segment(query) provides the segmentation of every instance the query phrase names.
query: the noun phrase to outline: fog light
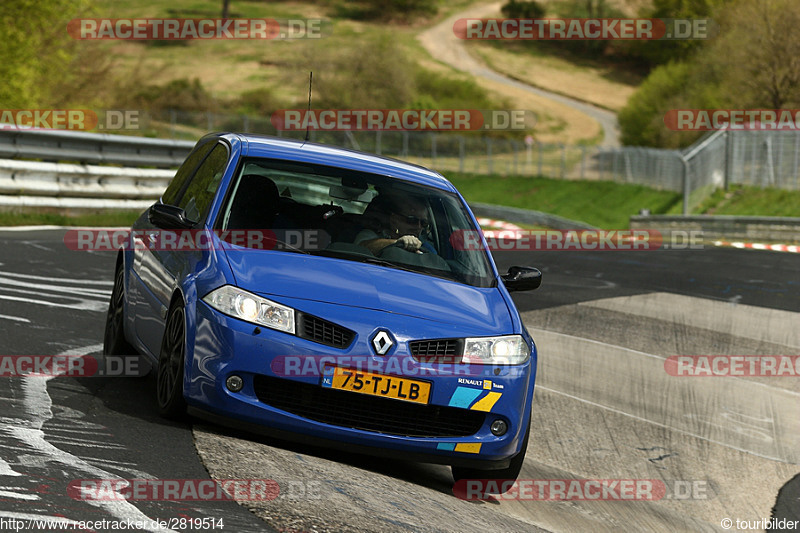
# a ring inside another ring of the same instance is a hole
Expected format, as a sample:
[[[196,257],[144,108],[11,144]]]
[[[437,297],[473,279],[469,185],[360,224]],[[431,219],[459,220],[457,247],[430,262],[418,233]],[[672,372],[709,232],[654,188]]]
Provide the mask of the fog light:
[[[243,387],[243,382],[242,378],[236,375],[231,375],[233,376],[228,377],[226,381],[226,386],[230,391],[235,393],[240,391]]]
[[[508,430],[508,426],[506,422],[502,420],[498,419],[493,422],[490,427],[491,432],[496,436],[501,436],[505,434]]]

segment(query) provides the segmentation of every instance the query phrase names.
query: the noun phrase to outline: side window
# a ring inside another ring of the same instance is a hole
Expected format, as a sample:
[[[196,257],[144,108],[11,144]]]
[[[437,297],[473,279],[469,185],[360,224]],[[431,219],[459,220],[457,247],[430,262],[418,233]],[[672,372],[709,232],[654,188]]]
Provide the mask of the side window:
[[[180,167],[162,196],[162,203],[170,205],[176,205],[182,190],[200,163],[213,148],[216,144],[213,142],[209,142],[196,149],[191,153]]]
[[[198,221],[202,220],[216,192],[227,165],[229,156],[227,146],[218,142],[197,170],[184,192],[177,205],[184,209],[189,220]]]

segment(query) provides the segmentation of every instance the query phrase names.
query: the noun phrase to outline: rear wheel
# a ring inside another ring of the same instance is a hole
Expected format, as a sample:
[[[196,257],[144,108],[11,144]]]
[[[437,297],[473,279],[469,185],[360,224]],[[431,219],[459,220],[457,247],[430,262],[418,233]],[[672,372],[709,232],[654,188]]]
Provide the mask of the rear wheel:
[[[159,412],[164,418],[179,419],[184,417],[186,412],[186,405],[183,395],[183,381],[185,350],[185,315],[183,303],[177,300],[172,306],[169,311],[159,357],[156,384],[157,399]]]
[[[114,280],[114,285],[108,309],[104,336],[103,355],[129,355],[136,354],[136,350],[129,344],[125,338],[124,331],[124,302],[125,298],[123,262],[120,261],[115,271]]]
[[[503,480],[517,480],[525,458],[529,440],[530,426],[529,422],[520,452],[512,459],[510,464],[507,468],[494,470],[484,470],[469,468],[465,468],[453,466],[452,472],[455,483],[462,480],[492,480],[496,481]],[[503,484],[499,483],[495,485],[499,488]]]

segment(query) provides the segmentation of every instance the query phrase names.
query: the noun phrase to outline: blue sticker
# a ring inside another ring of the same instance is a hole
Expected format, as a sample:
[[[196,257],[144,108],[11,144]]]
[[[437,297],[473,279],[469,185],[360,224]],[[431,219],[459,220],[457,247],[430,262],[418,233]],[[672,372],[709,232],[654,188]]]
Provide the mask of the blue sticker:
[[[458,386],[450,400],[448,405],[452,407],[468,408],[479,395],[483,392],[481,389],[477,389]]]

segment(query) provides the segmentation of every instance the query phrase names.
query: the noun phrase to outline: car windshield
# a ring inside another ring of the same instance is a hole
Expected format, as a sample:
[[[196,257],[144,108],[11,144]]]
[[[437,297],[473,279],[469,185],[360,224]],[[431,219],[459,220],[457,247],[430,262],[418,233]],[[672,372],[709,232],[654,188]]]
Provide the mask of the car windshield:
[[[469,216],[458,196],[454,193],[385,176],[320,165],[256,158],[244,159],[232,184],[225,209],[221,213],[217,227],[224,231],[239,230],[265,231],[274,241],[274,249],[369,263],[441,277],[478,287],[489,287],[494,285],[488,258]],[[243,239],[242,243],[260,242],[256,239]]]

